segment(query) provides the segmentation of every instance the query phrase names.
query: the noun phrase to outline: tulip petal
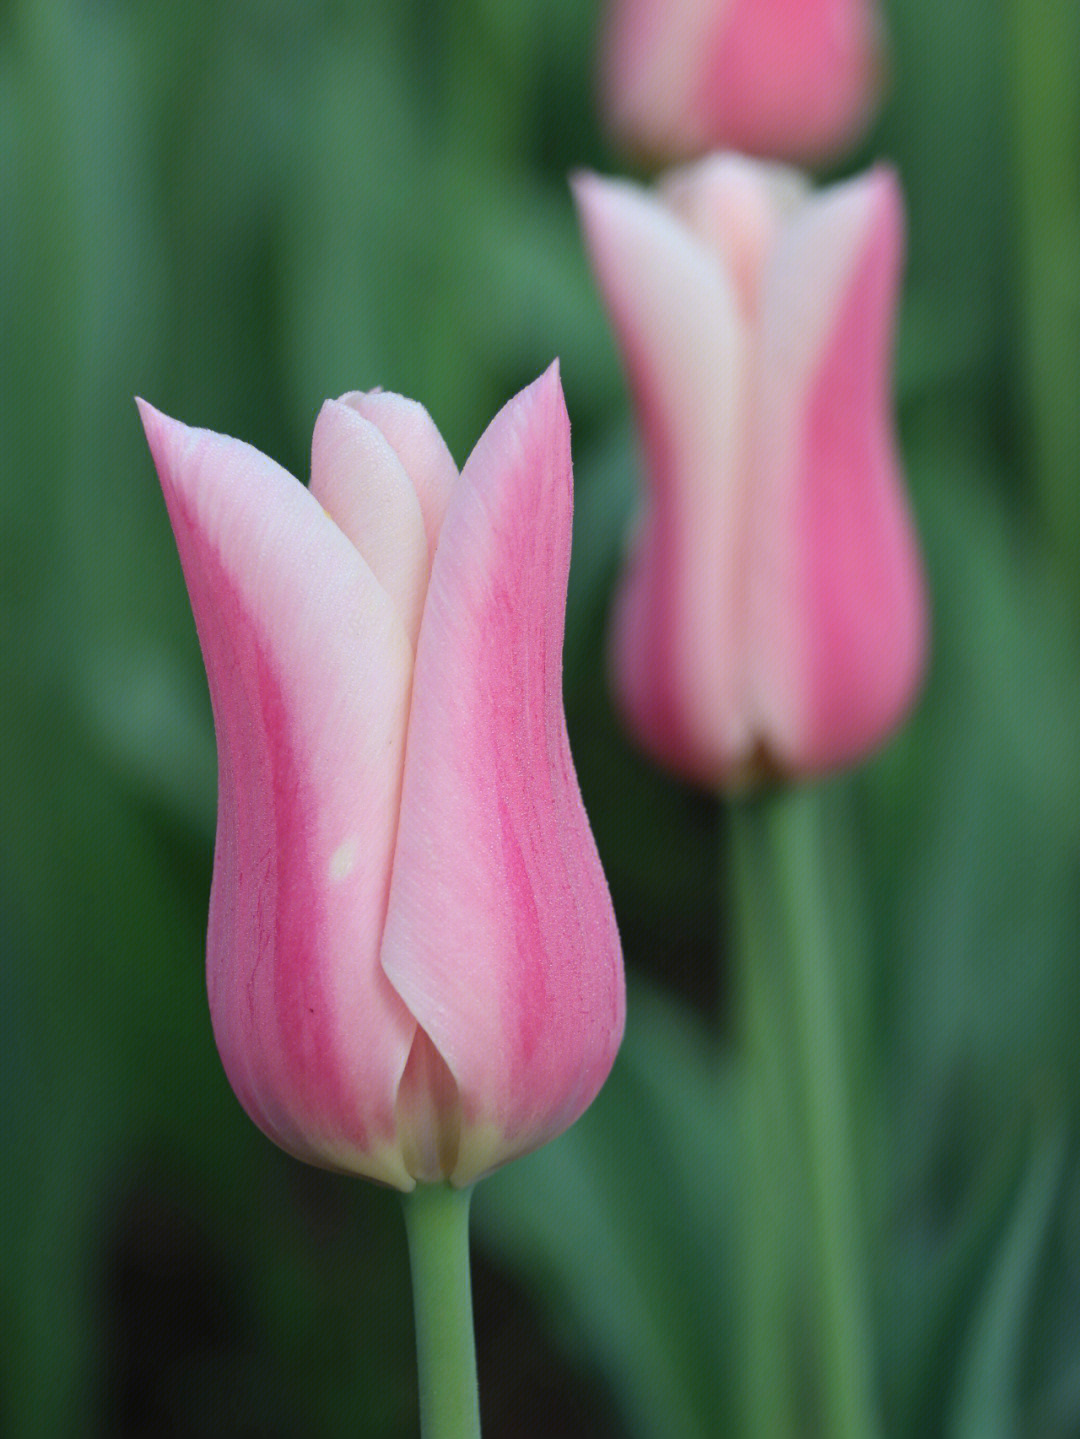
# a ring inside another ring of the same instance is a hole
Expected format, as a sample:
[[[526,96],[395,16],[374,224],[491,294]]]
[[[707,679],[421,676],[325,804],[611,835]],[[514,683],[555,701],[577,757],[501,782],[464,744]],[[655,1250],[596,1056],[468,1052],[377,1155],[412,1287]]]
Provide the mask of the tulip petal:
[[[852,140],[869,121],[882,81],[883,30],[874,0],[610,0],[601,56],[601,101],[608,124],[617,140],[645,155],[669,160],[684,159],[716,148],[800,161],[819,159]]]
[[[411,652],[394,608],[358,553],[305,488],[270,460],[240,442],[186,427],[141,404],[143,421],[169,508],[206,662],[219,749],[219,810],[207,954],[208,987],[215,1037],[231,1084],[248,1113],[272,1139],[302,1159],[412,1187],[396,1148],[394,1102],[416,1027],[378,963],[378,945],[389,887],[411,669]]]
[[[661,198],[726,268],[736,290],[742,315],[748,326],[757,323],[764,274],[782,227],[809,192],[808,180],[798,171],[779,165],[763,165],[736,154],[713,154],[694,164],[682,166],[664,176],[657,190]]]
[[[882,28],[874,5],[861,0],[732,0],[717,19],[696,65],[697,86],[688,103],[688,112],[698,118],[701,135],[714,145],[751,154],[803,161],[820,160],[850,140],[868,124],[880,88],[882,72]]]
[[[752,684],[767,743],[786,768],[820,770],[856,758],[880,741],[906,710],[918,686],[926,649],[925,597],[921,565],[894,447],[890,393],[891,338],[902,252],[902,204],[897,183],[889,171],[878,170],[826,192],[806,205],[784,235],[766,284],[763,311],[753,524],[750,648],[756,664]]]
[[[460,1141],[450,1178],[460,1185],[560,1132],[589,1104],[608,1072],[623,1028],[624,1000],[619,944],[608,892],[584,811],[569,751],[561,693],[561,656],[571,521],[569,425],[554,366],[499,413],[474,449],[451,499],[436,556],[419,637],[399,828],[383,951],[385,971],[456,1080],[460,1105]]]
[[[710,783],[746,750],[749,740],[744,640],[746,618],[743,532],[748,495],[746,481],[747,335],[733,281],[709,249],[656,198],[634,184],[583,174],[573,184],[588,247],[621,344],[636,405],[651,489],[614,618],[613,665],[621,702],[640,739],[673,768]]]
[[[734,0],[623,0],[609,5],[607,27],[601,50],[601,104],[615,137],[645,155],[686,156],[711,148],[711,109],[697,105],[702,55],[714,48],[713,39]]]
[[[428,540],[429,562],[433,557],[449,499],[457,480],[458,471],[442,436],[422,404],[393,393],[376,390],[368,392],[351,392],[340,397],[340,403],[347,405],[378,428],[397,455],[417,494]]]
[[[413,647],[416,643],[428,578],[429,554],[424,521],[415,489],[397,454],[380,430],[349,405],[327,400],[316,422],[312,446],[311,492],[356,547],[394,603]]]

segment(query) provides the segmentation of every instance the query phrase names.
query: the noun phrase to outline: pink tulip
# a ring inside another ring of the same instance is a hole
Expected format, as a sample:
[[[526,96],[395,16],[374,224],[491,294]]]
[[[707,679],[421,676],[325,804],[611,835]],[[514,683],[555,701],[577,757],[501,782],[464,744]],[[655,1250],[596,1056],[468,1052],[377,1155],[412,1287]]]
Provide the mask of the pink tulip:
[[[649,493],[616,609],[612,664],[619,698],[636,736],[663,762],[707,786],[739,786],[766,774],[805,775],[853,762],[878,745],[904,716],[920,684],[927,644],[925,585],[895,450],[890,401],[890,346],[902,251],[902,203],[897,181],[885,168],[812,195],[795,172],[720,155],[669,175],[656,195],[628,182],[583,175],[574,185],[589,250],[625,356],[644,444]]]
[[[219,752],[219,806],[207,954],[209,1002],[217,1044],[231,1085],[250,1116],[275,1142],[302,1159],[402,1188],[446,1178],[459,1187],[558,1134],[586,1109],[609,1072],[625,1019],[622,965],[614,915],[570,760],[561,693],[561,658],[572,502],[569,426],[556,366],[498,413],[460,474],[423,407],[391,393],[350,394],[324,405],[315,426],[310,491],[254,448],[140,408],[180,551],[210,682]]]
[[[612,0],[602,41],[601,103],[613,135],[630,148],[664,160],[691,158],[717,147],[806,162],[827,156],[855,140],[872,118],[883,72],[881,22],[873,0]]]

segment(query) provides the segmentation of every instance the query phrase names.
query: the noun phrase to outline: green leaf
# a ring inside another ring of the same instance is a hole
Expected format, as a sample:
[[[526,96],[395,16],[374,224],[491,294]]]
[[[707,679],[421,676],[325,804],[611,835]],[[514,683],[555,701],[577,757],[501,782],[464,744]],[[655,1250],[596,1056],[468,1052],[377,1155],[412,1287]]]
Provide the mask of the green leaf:
[[[986,1282],[983,1294],[971,1324],[958,1377],[954,1416],[949,1430],[954,1439],[1010,1439],[1022,1431],[1021,1364],[1034,1323],[1033,1302],[1040,1263],[1045,1257],[1048,1234],[1062,1190],[1068,1135],[1062,1126],[1039,1138],[1017,1197],[1012,1220],[1005,1233]]]

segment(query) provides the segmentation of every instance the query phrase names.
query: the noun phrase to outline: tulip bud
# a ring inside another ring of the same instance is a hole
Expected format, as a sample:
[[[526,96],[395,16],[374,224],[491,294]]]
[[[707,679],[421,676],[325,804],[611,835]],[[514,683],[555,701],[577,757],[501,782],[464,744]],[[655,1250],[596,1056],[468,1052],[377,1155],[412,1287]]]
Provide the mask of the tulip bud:
[[[250,1117],[277,1143],[301,1159],[410,1190],[418,1180],[464,1184],[561,1132],[589,1105],[610,1070],[625,1019],[621,957],[612,907],[573,771],[561,699],[561,658],[572,502],[569,425],[555,366],[496,416],[460,474],[425,410],[395,394],[350,394],[324,405],[315,427],[310,491],[249,445],[182,425],[140,405],[181,556],[210,682],[219,755],[219,808],[206,956],[214,1036],[231,1084]]]
[[[874,0],[611,0],[601,45],[601,104],[612,134],[625,146],[661,160],[687,159],[720,147],[756,155],[808,162],[826,157],[854,141],[871,119],[881,85],[883,44],[880,18]]]
[[[770,774],[804,776],[856,761],[880,743],[906,714],[921,681],[927,642],[923,572],[896,456],[890,399],[890,350],[902,250],[902,202],[896,179],[884,168],[813,195],[794,171],[721,155],[669,175],[656,194],[628,182],[581,175],[575,192],[593,265],[624,353],[642,435],[648,493],[616,607],[612,645],[615,687],[630,725],[642,743],[671,768],[709,787],[737,787]]]

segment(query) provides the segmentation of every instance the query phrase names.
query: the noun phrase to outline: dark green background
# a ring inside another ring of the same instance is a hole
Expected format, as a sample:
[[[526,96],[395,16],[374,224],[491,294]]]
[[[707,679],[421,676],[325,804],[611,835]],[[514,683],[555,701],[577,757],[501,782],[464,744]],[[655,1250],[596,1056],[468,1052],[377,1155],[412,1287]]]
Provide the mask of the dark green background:
[[[602,142],[593,107],[596,11],[579,0],[425,0],[340,3],[11,0],[0,6],[0,1251],[0,1429],[18,1435],[410,1435],[416,1424],[408,1271],[394,1195],[300,1167],[259,1135],[232,1098],[213,1048],[201,973],[216,788],[210,707],[179,565],[131,396],[254,443],[304,478],[313,419],[324,396],[380,384],[424,401],[460,463],[497,407],[559,355],[573,427],[578,496],[565,670],[571,740],[623,931],[632,994],[628,1037],[609,1087],[570,1135],[485,1183],[476,1198],[478,1331],[486,1434],[695,1438],[730,1432],[738,1366],[732,1216],[735,1176],[722,819],[713,803],[659,776],[622,741],[602,684],[604,615],[634,494],[636,459],[621,371],[578,236],[565,179],[573,166],[622,167]],[[898,165],[909,202],[910,253],[897,365],[903,450],[933,586],[934,658],[915,722],[870,766],[833,786],[835,864],[865,970],[850,977],[872,1279],[889,1434],[985,1439],[1080,1434],[1080,1146],[1077,1141],[1080,864],[1080,26],[1070,6],[893,0],[891,84],[883,116],[850,167],[884,155]]]

